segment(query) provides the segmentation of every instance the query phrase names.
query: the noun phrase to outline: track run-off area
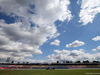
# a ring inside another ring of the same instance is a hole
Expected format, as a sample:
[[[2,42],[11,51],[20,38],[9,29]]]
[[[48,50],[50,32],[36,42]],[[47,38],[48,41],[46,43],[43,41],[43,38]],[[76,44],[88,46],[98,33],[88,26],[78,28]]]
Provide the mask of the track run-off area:
[[[100,75],[100,69],[65,69],[59,70],[61,69],[53,70],[48,70],[42,69],[44,70],[0,70],[0,75]]]

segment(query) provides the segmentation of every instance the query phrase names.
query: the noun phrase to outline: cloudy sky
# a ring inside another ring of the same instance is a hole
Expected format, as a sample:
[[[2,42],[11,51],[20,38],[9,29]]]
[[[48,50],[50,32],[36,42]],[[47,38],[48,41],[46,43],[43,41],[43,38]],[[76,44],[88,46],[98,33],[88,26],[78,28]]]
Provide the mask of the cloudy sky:
[[[24,61],[33,62],[54,62],[58,60],[61,61],[68,60],[66,61],[89,60],[91,61],[96,60],[100,60],[100,12],[100,0],[0,0],[0,62],[5,62],[9,56],[11,60],[17,61],[16,62],[20,61],[20,62]]]

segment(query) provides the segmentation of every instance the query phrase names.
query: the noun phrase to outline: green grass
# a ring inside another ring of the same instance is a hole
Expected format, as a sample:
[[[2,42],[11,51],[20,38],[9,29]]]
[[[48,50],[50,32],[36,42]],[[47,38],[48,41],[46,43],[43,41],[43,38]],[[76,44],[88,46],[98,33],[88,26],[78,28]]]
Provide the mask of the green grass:
[[[85,73],[89,73],[100,73],[100,69],[82,69],[80,70],[0,70],[0,75],[90,75]],[[97,75],[97,74],[91,74],[93,75]],[[100,74],[98,74],[99,75],[100,75]]]

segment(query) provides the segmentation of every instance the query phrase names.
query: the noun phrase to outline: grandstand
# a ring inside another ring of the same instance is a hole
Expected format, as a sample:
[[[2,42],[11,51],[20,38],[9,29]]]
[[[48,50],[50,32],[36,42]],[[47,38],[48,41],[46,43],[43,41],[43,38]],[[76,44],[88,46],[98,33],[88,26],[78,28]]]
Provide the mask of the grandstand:
[[[97,65],[96,63],[94,64],[95,63],[89,64],[91,63],[85,64],[77,63],[79,64],[72,63],[74,64],[0,64],[0,69],[48,69],[46,68],[51,69],[74,69],[87,68],[100,68],[99,62]]]

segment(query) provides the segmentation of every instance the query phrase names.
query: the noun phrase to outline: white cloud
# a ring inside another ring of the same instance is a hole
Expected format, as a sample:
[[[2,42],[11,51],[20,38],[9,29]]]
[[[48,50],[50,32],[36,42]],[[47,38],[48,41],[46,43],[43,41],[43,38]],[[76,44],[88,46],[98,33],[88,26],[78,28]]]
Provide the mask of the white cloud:
[[[100,0],[82,0],[82,2],[81,9],[79,14],[80,20],[78,21],[83,23],[83,25],[89,24],[87,23],[92,23],[93,21],[93,20],[98,13],[100,13]]]
[[[35,54],[42,54],[42,51],[38,49],[41,46],[49,39],[55,38],[56,37],[60,35],[61,34],[57,32],[57,29],[55,25],[54,24],[55,21],[58,20],[62,21],[66,20],[70,21],[72,17],[71,12],[68,7],[69,7],[70,3],[70,1],[68,0],[34,0],[0,0],[0,13],[4,13],[6,15],[14,18],[15,19],[14,23],[7,24],[4,19],[0,19],[0,59],[4,60],[8,57],[12,57],[12,59],[21,60],[25,60],[26,56],[27,57],[33,58],[31,57]],[[31,24],[34,24],[32,28],[31,25]],[[8,56],[7,54],[8,52]]]
[[[66,45],[67,49],[69,47],[76,47],[84,45],[85,43],[81,41],[75,40],[75,41],[71,43]]]
[[[71,12],[68,8],[69,4],[70,4],[69,0],[43,0],[41,3],[40,0],[35,1],[36,3],[36,9],[34,11],[38,14],[34,16],[32,16],[32,21],[33,21],[37,24],[50,24],[55,23],[53,22],[57,20],[64,21],[66,18],[69,22],[70,21],[72,17]]]
[[[69,61],[76,61],[81,60],[79,61],[87,60],[91,61],[96,60],[100,60],[100,53],[91,54],[89,53],[84,53],[86,52],[82,49],[78,50],[71,50],[73,51],[67,50],[54,50],[54,54],[55,52],[56,54],[49,55],[46,57],[50,59],[48,60],[54,61],[58,61],[56,60],[61,61],[66,61],[64,60]]]
[[[70,1],[68,0],[41,0],[43,1],[39,0],[23,0],[25,1],[21,0],[20,1],[18,0],[9,0],[9,1],[7,0],[3,1],[5,0],[1,0],[0,5],[1,8],[0,11],[6,13],[7,15],[16,16],[25,17],[23,18],[28,19],[25,21],[29,20],[34,23],[38,25],[49,24],[49,25],[53,24],[56,20],[64,21],[66,18],[69,22],[70,21],[72,17],[71,12],[68,7],[70,5]],[[30,4],[31,6],[31,7],[29,6]],[[35,7],[35,8],[33,7],[34,5]],[[34,13],[36,14],[31,14]],[[7,10],[8,9],[10,10]]]
[[[50,43],[50,45],[54,45],[59,46],[60,44],[60,42],[57,38],[55,41]]]
[[[95,37],[91,39],[95,41],[100,41],[100,36],[97,36]]]
[[[41,45],[46,42],[48,37],[51,38],[55,37],[55,35],[57,31],[55,26],[54,25],[52,26],[48,26],[38,27],[40,28],[36,27],[30,28],[30,30],[28,30],[22,27],[22,28],[20,27],[22,23],[16,23],[10,24],[2,23],[0,28],[0,52],[3,52],[4,56],[6,52],[9,52],[10,54],[10,56],[6,55],[5,59],[8,57],[13,57],[12,59],[16,58],[17,59],[23,59],[27,56],[24,56],[28,54],[27,53],[31,54],[29,55],[34,54],[42,54],[42,51],[40,50],[38,50]],[[53,29],[51,28],[53,27]],[[52,29],[52,32],[51,30]]]
[[[77,4],[81,4],[81,0],[77,0]]]
[[[96,47],[98,48],[92,49],[92,51],[100,51],[100,46]]]

